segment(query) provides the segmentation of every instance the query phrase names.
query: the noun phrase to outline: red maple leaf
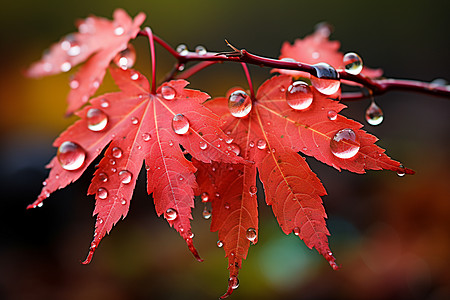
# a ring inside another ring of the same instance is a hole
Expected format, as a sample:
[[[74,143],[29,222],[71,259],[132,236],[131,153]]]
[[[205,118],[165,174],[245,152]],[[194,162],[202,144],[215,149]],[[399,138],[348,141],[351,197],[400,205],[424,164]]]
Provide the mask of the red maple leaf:
[[[77,23],[79,32],[70,34],[57,43],[53,44],[48,51],[43,56],[41,60],[32,64],[26,72],[27,76],[34,77],[39,77],[56,74],[69,71],[73,67],[87,60],[86,64],[84,64],[72,79],[70,83],[71,89],[67,98],[68,104],[67,114],[71,114],[87,102],[90,96],[94,94],[103,80],[106,70],[110,63],[117,54],[127,48],[128,42],[136,37],[145,18],[145,13],[138,14],[133,21],[123,9],[116,9],[113,14],[114,20],[112,21],[96,16],[91,16]]]
[[[329,41],[330,30],[329,26],[325,24],[320,24],[314,32],[303,39],[296,39],[293,45],[288,42],[284,42],[281,49],[280,59],[292,59],[303,63],[312,64],[316,64],[321,62],[325,62],[337,69],[343,69],[344,67],[343,60],[344,54],[339,51],[340,45],[339,41]],[[310,78],[310,74],[306,72],[283,69],[274,69],[271,71],[296,77]],[[372,69],[364,66],[361,74],[370,77],[380,77],[383,72],[381,69]],[[346,81],[345,83],[354,85],[354,83],[350,83]]]
[[[79,178],[94,159],[110,144],[98,166],[88,192],[96,195],[96,205],[94,213],[97,217],[94,236],[86,263],[90,261],[94,252],[100,241],[120,219],[127,215],[136,181],[144,161],[146,166],[148,183],[147,188],[149,194],[153,193],[156,211],[159,216],[163,214],[171,226],[175,228],[186,241],[192,253],[200,260],[198,254],[193,245],[190,222],[196,183],[194,173],[196,169],[192,163],[184,157],[180,144],[194,157],[202,162],[209,163],[213,160],[231,163],[246,162],[227,147],[225,134],[220,129],[220,118],[202,105],[209,96],[202,92],[184,88],[189,83],[184,80],[174,80],[163,84],[154,95],[149,93],[149,84],[146,78],[136,71],[110,68],[112,76],[121,91],[100,96],[91,100],[91,104],[76,113],[81,118],[58,137],[53,145],[58,148],[58,155],[52,159],[48,166],[51,170],[38,199],[29,208],[36,207],[55,190],[62,188]]]
[[[397,172],[414,173],[384,154],[384,150],[375,145],[377,138],[361,130],[361,124],[338,114],[345,106],[309,87],[292,94],[292,77],[285,75],[272,77],[260,86],[248,115],[242,114],[236,117],[230,112],[228,98],[216,98],[205,103],[206,106],[223,118],[225,122],[222,128],[233,140],[230,146],[245,159],[255,161],[254,165],[241,166],[222,164],[207,165],[197,162],[197,179],[200,186],[198,193],[207,193],[212,204],[212,216],[211,231],[217,231],[229,262],[230,279],[227,292],[223,297],[229,296],[237,284],[237,275],[243,261],[246,257],[250,243],[256,243],[258,230],[256,191],[256,178],[257,170],[263,185],[267,204],[271,206],[283,232],[289,234],[293,232],[302,239],[309,248],[314,248],[325,257],[333,268],[337,270],[337,265],[328,245],[328,232],[325,221],[326,215],[321,198],[326,192],[320,181],[297,151],[311,156],[339,170],[344,169],[358,173],[364,173],[366,169],[387,169]],[[299,110],[289,106],[288,101],[301,101],[306,94],[312,97],[310,102]],[[240,105],[249,101],[247,96],[240,99]]]

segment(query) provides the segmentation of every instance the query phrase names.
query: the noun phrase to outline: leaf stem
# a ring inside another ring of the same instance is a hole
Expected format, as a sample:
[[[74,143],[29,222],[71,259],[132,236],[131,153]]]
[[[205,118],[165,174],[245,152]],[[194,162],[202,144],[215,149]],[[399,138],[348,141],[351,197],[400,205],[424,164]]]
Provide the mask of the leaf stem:
[[[253,100],[254,102],[255,98],[256,100],[253,87],[252,82],[250,75],[249,70],[246,63],[242,62],[241,63],[241,64],[243,68],[249,87],[252,101]]]
[[[154,36],[150,27],[145,27],[144,30],[146,33],[149,40],[149,44],[151,56],[152,79],[151,94],[155,95],[156,93],[156,60],[155,53],[154,40],[155,36]]]

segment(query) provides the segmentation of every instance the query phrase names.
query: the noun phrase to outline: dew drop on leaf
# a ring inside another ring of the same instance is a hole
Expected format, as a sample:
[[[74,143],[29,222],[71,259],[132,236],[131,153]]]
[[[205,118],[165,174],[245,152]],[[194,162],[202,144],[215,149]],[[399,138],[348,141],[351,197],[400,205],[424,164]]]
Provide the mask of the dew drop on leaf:
[[[362,71],[363,67],[363,63],[361,57],[357,54],[353,52],[350,52],[345,54],[343,58],[344,68],[346,72],[353,75],[357,75]]]
[[[248,228],[246,232],[246,237],[249,241],[253,243],[256,239],[257,237],[257,233],[255,229],[253,228]]]
[[[202,150],[206,150],[208,146],[208,144],[206,142],[202,141],[200,141],[199,144],[200,149]]]
[[[76,89],[78,88],[80,84],[79,85],[79,81],[78,81],[74,79],[70,81],[69,84],[69,85],[71,89]]]
[[[252,196],[256,194],[257,192],[257,187],[253,185],[251,187],[250,185],[249,192],[251,196],[252,194]]]
[[[176,50],[179,54],[183,56],[187,55],[189,51],[188,50],[186,45],[184,44],[179,44],[176,48]]]
[[[314,87],[321,93],[327,95],[331,95],[335,93],[339,90],[340,85],[339,74],[333,67],[328,64],[324,63],[319,63],[312,66],[316,72],[316,76],[311,75],[311,82]]]
[[[106,99],[104,98],[100,100],[101,104],[99,105],[103,108],[108,108],[109,106],[109,101]]]
[[[202,213],[203,218],[206,220],[210,219],[212,214],[210,209],[205,205],[205,206]]]
[[[239,155],[241,151],[241,150],[239,146],[240,145],[238,145],[234,143],[233,143],[229,145],[229,149],[235,153],[237,155]]]
[[[102,131],[106,127],[108,122],[108,118],[106,114],[101,110],[96,108],[92,108],[87,111],[86,116],[87,125],[90,130],[95,132]]]
[[[241,118],[247,116],[250,112],[252,108],[252,103],[251,99],[245,92],[241,90],[238,90],[230,94],[228,101],[228,107],[231,114],[235,117]]]
[[[66,51],[67,55],[74,57],[75,56],[79,55],[81,52],[81,48],[79,44],[76,40],[73,34],[70,34],[65,37],[65,39],[61,42],[61,46],[62,50]]]
[[[120,203],[123,205],[126,205],[127,203],[128,202],[124,199],[122,199]]]
[[[219,247],[219,248],[223,247],[223,242],[219,240],[218,242],[217,240],[217,247]]]
[[[195,52],[199,55],[205,55],[207,52],[206,48],[204,46],[200,45],[198,45],[197,47],[196,45]]]
[[[71,70],[72,66],[70,63],[71,62],[66,62],[68,61],[64,62],[63,62],[60,67],[60,70],[63,72],[67,72]]]
[[[201,198],[202,202],[208,202],[209,198],[209,194],[207,192],[203,192],[201,195]]]
[[[151,134],[147,133],[143,133],[142,135],[142,139],[146,142],[150,141],[151,139]]]
[[[299,227],[295,227],[293,230],[294,233],[297,237],[300,233],[300,228]]]
[[[131,172],[130,172],[127,170],[123,170],[118,173],[120,179],[123,184],[129,184],[131,182],[132,176]]]
[[[239,281],[237,277],[238,276],[231,276],[228,281],[229,285],[233,290],[238,288],[239,286]]]
[[[117,36],[119,36],[123,34],[124,32],[124,28],[120,26],[116,27],[114,30],[114,34]]]
[[[133,125],[137,125],[139,123],[139,119],[137,117],[133,117],[131,118],[131,122]]]
[[[178,215],[177,211],[175,209],[169,208],[169,210],[168,208],[164,214],[164,216],[168,221],[172,221],[176,219]]]
[[[98,198],[103,200],[107,198],[108,197],[108,193],[107,189],[100,187],[99,189],[98,187],[97,194]]]
[[[294,81],[288,88],[286,92],[286,100],[288,105],[292,108],[296,110],[304,110],[308,108],[312,104],[313,100],[313,94],[310,88],[306,82],[300,81]]]
[[[135,80],[139,79],[139,74],[137,73],[133,73],[130,78],[133,80]]]
[[[252,141],[249,142],[249,147],[252,148],[255,146],[255,143]]]
[[[329,120],[333,121],[337,119],[337,112],[333,110],[329,110],[331,111],[328,111],[327,116]]]
[[[69,141],[64,141],[59,147],[57,153],[57,158],[63,169],[71,171],[72,170],[76,170],[80,168],[85,162],[86,154],[83,148],[77,144]]]
[[[176,134],[181,135],[186,134],[189,130],[189,122],[187,118],[182,114],[177,114],[173,117],[172,122],[172,128]]]
[[[161,96],[166,100],[173,100],[175,98],[176,94],[176,92],[174,88],[170,86],[166,85],[161,88]]]
[[[354,157],[358,152],[360,148],[360,144],[359,140],[357,136],[353,130],[346,128],[348,129],[343,129],[337,132],[331,140],[330,143],[331,152],[337,157],[343,159],[348,159]]]
[[[257,144],[257,148],[263,150],[266,148],[267,144],[265,140],[263,139],[259,139],[261,140],[258,140]]]
[[[405,174],[404,167],[402,164],[399,166],[399,171],[398,169],[397,174],[399,177],[403,177]]]
[[[131,68],[135,64],[136,58],[136,53],[135,48],[131,45],[133,44],[128,44],[127,48],[121,51],[115,56],[113,60],[114,64],[118,66],[120,68],[125,70]]]
[[[368,123],[373,126],[375,126],[381,124],[384,118],[383,113],[380,107],[372,100],[371,104],[367,109],[365,113],[365,118],[367,122]]]
[[[102,172],[98,174],[98,177],[101,182],[107,182],[109,179],[107,174],[103,172]]]
[[[123,153],[121,149],[122,148],[116,147],[115,146],[112,150],[112,156],[115,158],[121,158]],[[116,163],[114,162],[116,161],[112,160],[109,162],[113,165]]]

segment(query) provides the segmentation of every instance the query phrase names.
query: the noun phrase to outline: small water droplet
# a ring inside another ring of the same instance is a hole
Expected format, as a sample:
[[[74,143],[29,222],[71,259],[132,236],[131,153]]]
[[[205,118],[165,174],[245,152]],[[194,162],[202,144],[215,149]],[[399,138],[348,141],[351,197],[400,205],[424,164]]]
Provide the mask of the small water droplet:
[[[209,198],[209,194],[207,192],[203,192],[201,195],[201,198],[202,202],[208,202]]]
[[[187,233],[187,237],[190,239],[193,239],[194,237],[194,233],[192,231],[188,231]]]
[[[209,220],[212,214],[210,209],[205,205],[205,206],[202,213],[203,218],[207,220],[208,218]]]
[[[337,119],[337,112],[333,110],[329,110],[331,111],[328,111],[327,116],[329,120],[333,121]]]
[[[344,55],[343,59],[344,67],[346,72],[353,75],[357,75],[362,71],[363,67],[363,63],[361,57],[357,54],[353,52],[349,52]]]
[[[166,85],[161,88],[161,96],[166,100],[173,100],[175,98],[176,94],[176,92],[174,88],[170,86]]]
[[[348,159],[354,157],[358,152],[360,148],[360,143],[358,137],[352,129],[343,129],[338,131],[331,140],[330,143],[331,152],[337,157],[343,159]]]
[[[114,147],[112,150],[112,156],[115,158],[121,158],[123,154],[122,149],[118,147]],[[109,162],[113,165],[116,163],[114,162],[116,161],[112,160]]]
[[[241,118],[247,116],[250,112],[252,108],[252,102],[250,96],[248,96],[245,92],[241,90],[237,90],[232,93],[229,97],[228,102],[228,107],[231,114],[235,117]]]
[[[142,139],[146,142],[151,140],[151,134],[147,133],[143,133],[142,135]]]
[[[227,210],[231,209],[230,208],[230,206],[228,202],[225,202],[224,204],[224,208]]]
[[[61,43],[61,47],[68,55],[73,57],[79,55],[81,52],[81,48],[79,44],[76,40],[74,35],[69,33]]]
[[[405,174],[405,168],[401,163],[399,166],[399,171],[398,169],[397,174],[399,177],[403,177]]]
[[[288,57],[281,58],[282,61],[291,62],[295,62],[293,63],[298,62],[292,58]]]
[[[105,221],[101,218],[98,218],[99,225],[100,224],[101,224]]]
[[[235,276],[231,276],[228,281],[229,285],[233,290],[238,288],[239,286],[239,281],[237,277]]]
[[[122,199],[120,203],[123,205],[126,205],[127,203],[126,199]]]
[[[117,36],[119,36],[123,34],[125,30],[124,29],[123,27],[119,26],[114,29],[114,34]]]
[[[380,107],[372,100],[371,104],[367,109],[365,113],[365,118],[366,120],[370,125],[375,126],[381,124],[384,118],[383,113]]]
[[[66,61],[67,62],[63,62],[60,67],[60,70],[63,72],[67,72],[71,70],[72,66],[70,62]]]
[[[184,179],[184,177],[180,175],[179,177],[179,181],[183,181]]]
[[[202,141],[200,141],[199,144],[200,149],[203,150],[207,149],[208,145],[206,142]]]
[[[218,242],[217,240],[217,247],[219,247],[219,248],[223,247],[223,242],[219,240]]]
[[[172,122],[172,128],[176,134],[182,135],[187,133],[189,130],[189,122],[187,118],[182,114],[177,114],[173,117]]]
[[[129,77],[133,80],[135,80],[139,79],[139,74],[138,73],[134,73]]]
[[[180,72],[184,70],[185,68],[185,64],[180,64],[178,67],[178,71],[180,71]]]
[[[106,127],[108,122],[108,118],[106,114],[101,110],[96,108],[92,108],[87,111],[86,115],[87,127],[92,131],[99,132],[97,131],[102,131]]]
[[[80,168],[85,162],[86,154],[83,148],[77,144],[69,141],[64,141],[59,147],[57,153],[57,158],[63,169],[71,171],[72,170],[76,170]]]
[[[184,56],[188,54],[189,52],[186,45],[184,44],[180,44],[176,47],[176,51],[181,55]]]
[[[117,172],[117,169],[113,167],[111,169],[112,174],[113,173]]]
[[[288,88],[286,94],[286,100],[288,105],[292,108],[296,110],[304,110],[310,107],[313,101],[313,94],[310,88],[306,82],[300,81],[294,81]]]
[[[331,95],[335,93],[339,90],[340,86],[339,73],[331,66],[325,63],[318,63],[313,66],[316,72],[316,76],[311,75],[311,82],[314,87],[321,93],[327,95]]]
[[[255,146],[255,143],[252,141],[249,142],[249,147],[252,148]]]
[[[249,241],[253,243],[255,242],[253,241],[255,241],[257,237],[257,233],[255,229],[253,228],[248,228],[246,232],[246,236]]]
[[[41,202],[37,204],[37,208],[38,206],[39,208],[43,206],[43,202]],[[48,197],[48,196],[47,195],[47,197]]]
[[[120,179],[123,184],[129,184],[131,182],[132,176],[131,172],[130,172],[127,170],[123,170],[118,173]]]
[[[135,49],[132,44],[128,44],[127,48],[121,51],[114,57],[113,62],[120,68],[125,70],[132,67],[135,63],[136,59],[136,53]]]
[[[108,196],[108,192],[106,188],[99,187],[101,188],[98,188],[97,192],[97,196],[98,198],[103,200],[107,198]]]
[[[109,101],[106,99],[104,98],[100,100],[101,104],[99,105],[103,108],[108,108],[109,106]]]
[[[75,80],[71,80],[69,83],[70,88],[73,89],[77,89],[79,86],[80,85],[79,81],[78,81],[74,79]]]
[[[170,140],[168,145],[169,145],[171,148],[174,144],[172,140]]]
[[[237,144],[233,143],[229,145],[229,150],[233,151],[236,155],[239,155],[241,151],[240,147]]]
[[[294,234],[297,236],[299,236],[300,232],[300,228],[299,227],[295,227],[293,230]]]
[[[266,148],[267,144],[265,140],[263,139],[259,139],[261,140],[258,140],[257,144],[257,148],[262,150]]]
[[[136,117],[131,117],[131,122],[133,125],[137,125],[139,123],[139,119]]]
[[[178,215],[177,211],[175,209],[169,208],[169,210],[168,208],[164,214],[165,218],[169,221],[172,221],[176,219]]]
[[[231,144],[232,143],[234,139],[230,137],[227,137],[226,136],[225,141],[227,144]]]
[[[257,192],[257,187],[253,185],[251,187],[250,185],[249,192],[251,196],[252,196],[256,194]]]
[[[207,51],[205,47],[201,45],[197,45],[199,46],[196,46],[195,51],[198,55],[203,55],[207,54]]]
[[[107,182],[108,180],[109,179],[107,174],[103,172],[102,172],[98,174],[98,177],[101,182]]]

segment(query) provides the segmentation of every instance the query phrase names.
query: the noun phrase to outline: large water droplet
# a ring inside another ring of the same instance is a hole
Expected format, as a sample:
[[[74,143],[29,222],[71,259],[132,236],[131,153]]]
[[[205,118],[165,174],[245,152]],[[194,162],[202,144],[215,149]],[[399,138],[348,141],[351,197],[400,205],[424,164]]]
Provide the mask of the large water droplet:
[[[107,189],[100,187],[99,189],[98,187],[97,194],[98,198],[103,200],[107,198],[108,197],[108,193]]]
[[[228,149],[232,151],[237,155],[239,155],[241,151],[240,147],[238,147],[240,146],[234,143],[230,144],[228,147],[230,148]]]
[[[182,114],[177,114],[173,117],[172,122],[172,128],[176,134],[182,135],[187,133],[189,130],[189,122],[187,118]]]
[[[338,131],[331,140],[330,144],[331,152],[337,157],[343,159],[348,159],[354,157],[358,152],[360,148],[360,143],[358,137],[352,129],[343,129]]]
[[[203,218],[207,220],[208,218],[209,220],[212,214],[210,209],[205,205],[205,206],[202,213]]]
[[[175,98],[176,94],[176,92],[174,88],[166,85],[161,88],[161,96],[166,100],[173,100]]]
[[[335,93],[339,90],[340,85],[339,74],[333,67],[328,64],[324,63],[318,63],[313,66],[316,72],[316,76],[311,75],[311,82],[314,87],[321,93],[327,95],[331,95]]]
[[[112,150],[112,156],[116,158],[121,158],[123,154],[122,150],[120,150],[122,149],[118,147],[114,147]],[[112,163],[110,163],[114,165],[115,163],[116,162]]]
[[[106,114],[101,110],[96,108],[92,108],[87,111],[86,116],[87,125],[90,130],[95,131],[102,131],[106,127],[108,122],[108,118]]]
[[[131,172],[130,172],[127,170],[123,170],[118,173],[120,179],[123,184],[129,184],[131,182],[132,176]]]
[[[180,44],[176,47],[176,51],[181,55],[184,56],[188,54],[189,52],[186,45],[184,44]]]
[[[208,202],[209,198],[209,194],[207,192],[203,192],[201,195],[201,198],[202,202]]]
[[[361,57],[357,54],[353,52],[349,52],[344,55],[343,59],[344,67],[346,72],[353,75],[357,75],[362,71],[363,67],[363,63]]]
[[[337,119],[337,112],[333,110],[329,110],[331,111],[328,111],[327,116],[329,120],[333,121]]]
[[[241,118],[247,116],[250,112],[252,108],[252,103],[251,99],[245,92],[241,90],[237,90],[230,95],[228,101],[228,106],[231,114],[235,117]]]
[[[255,229],[253,228],[248,228],[246,232],[246,236],[249,241],[253,243],[256,239],[257,237],[257,233]]]
[[[85,162],[86,154],[82,147],[73,142],[67,141],[61,144],[58,149],[57,154],[57,158],[63,169],[68,170],[76,170],[80,168]]]
[[[207,52],[206,48],[204,46],[200,45],[198,45],[197,47],[196,45],[195,52],[199,55],[205,55]]]
[[[381,124],[384,118],[383,113],[380,107],[376,105],[375,101],[372,101],[370,106],[367,109],[365,113],[365,118],[368,123],[373,126],[375,126]]]
[[[268,143],[264,140],[266,139],[261,139],[257,141],[257,148],[262,150],[266,148],[267,144]]]
[[[131,45],[133,44],[128,44],[127,48],[118,53],[114,58],[113,61],[118,67],[125,70],[129,68],[133,67],[134,64],[136,60],[136,53],[135,48]]]
[[[239,281],[237,277],[238,276],[231,276],[228,281],[229,285],[233,289],[237,289],[239,286]]]
[[[313,94],[310,88],[306,82],[300,81],[296,81],[291,84],[288,88],[286,92],[286,101],[290,107],[296,110],[304,110],[308,108],[312,104],[313,98]]]
[[[164,214],[165,218],[169,221],[172,221],[176,219],[178,215],[177,211],[175,209],[169,208],[169,210],[168,208]]]

